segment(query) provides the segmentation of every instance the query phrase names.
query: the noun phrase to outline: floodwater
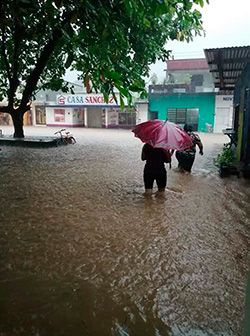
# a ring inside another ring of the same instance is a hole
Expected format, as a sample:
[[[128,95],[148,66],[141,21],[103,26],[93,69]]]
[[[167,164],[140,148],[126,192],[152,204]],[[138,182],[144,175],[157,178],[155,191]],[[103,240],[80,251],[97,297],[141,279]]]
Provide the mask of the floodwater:
[[[142,179],[143,164],[140,160],[141,142],[128,130],[73,129],[78,144],[55,148],[41,149],[2,147],[0,154],[0,256],[0,336],[20,335],[39,336],[83,336],[88,335],[151,336],[241,336],[243,327],[246,278],[250,237],[250,183],[242,178],[220,179],[213,164],[213,158],[227,140],[224,135],[201,134],[205,149],[204,157],[197,155],[192,175],[184,175],[177,172],[175,159],[172,169],[168,171],[168,189],[163,197],[156,193],[150,198],[145,198]],[[25,129],[27,135],[37,134],[52,135],[54,130],[50,128],[30,128]],[[7,127],[2,127],[4,135],[11,130]]]

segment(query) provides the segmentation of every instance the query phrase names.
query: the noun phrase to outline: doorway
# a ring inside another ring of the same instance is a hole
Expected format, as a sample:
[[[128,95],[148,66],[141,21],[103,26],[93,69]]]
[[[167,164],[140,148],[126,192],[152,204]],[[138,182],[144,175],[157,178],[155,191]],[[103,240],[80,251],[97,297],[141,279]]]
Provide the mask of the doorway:
[[[150,111],[149,114],[149,118],[150,120],[157,119],[158,119],[158,111]]]
[[[88,127],[91,128],[102,128],[102,123],[103,117],[102,108],[100,108],[88,107],[87,112],[87,119]]]

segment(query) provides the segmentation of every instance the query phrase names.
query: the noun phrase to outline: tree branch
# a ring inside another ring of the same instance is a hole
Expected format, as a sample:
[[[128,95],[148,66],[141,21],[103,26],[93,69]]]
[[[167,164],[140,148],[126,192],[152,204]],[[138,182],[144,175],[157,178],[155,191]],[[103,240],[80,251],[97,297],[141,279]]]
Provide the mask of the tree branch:
[[[19,26],[18,30],[17,24],[17,20],[15,18],[14,35],[14,48],[12,65],[12,69],[11,70],[10,63],[7,58],[6,37],[4,28],[1,29],[2,33],[1,51],[7,74],[7,75],[9,82],[9,89],[7,94],[8,96],[8,105],[10,110],[13,109],[14,105],[14,100],[15,94],[19,84],[18,79],[17,70],[18,60],[19,38],[19,29],[21,30]]]
[[[2,55],[6,69],[7,74],[9,82],[11,81],[11,73],[10,68],[7,57],[6,51],[6,47],[5,47],[6,45],[5,32],[3,28],[0,30],[2,31],[2,35],[1,50]]]
[[[13,97],[15,93],[19,84],[18,77],[18,53],[20,46],[21,36],[21,32],[23,28],[22,26],[18,24],[18,21],[16,17],[14,19],[14,32],[13,36],[14,44],[13,58],[12,67],[12,75],[13,81],[12,86],[13,84],[12,91],[13,89],[12,93]]]
[[[70,23],[72,18],[74,14],[74,10],[70,12],[65,12],[64,19],[62,23],[60,28],[56,27],[54,29],[52,32],[52,36],[44,47],[37,62],[35,67],[26,81],[26,85],[23,93],[21,102],[18,110],[25,112],[29,103],[30,99],[42,73],[46,67],[46,66],[58,43],[63,35],[63,29]]]
[[[44,70],[49,60],[55,49],[57,44],[63,35],[61,30],[58,29],[53,32],[52,36],[44,47],[37,62],[35,67],[28,78],[26,84],[22,97],[21,103],[20,104],[19,109],[25,112],[33,92],[39,80],[40,76]]]

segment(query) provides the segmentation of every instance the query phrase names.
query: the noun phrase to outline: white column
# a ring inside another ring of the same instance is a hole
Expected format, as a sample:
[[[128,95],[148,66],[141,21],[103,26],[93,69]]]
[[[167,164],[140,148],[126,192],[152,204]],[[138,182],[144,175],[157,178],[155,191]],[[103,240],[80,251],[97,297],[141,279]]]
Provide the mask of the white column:
[[[88,127],[88,122],[87,113],[87,109],[85,106],[84,111],[84,123],[85,127]]]
[[[36,119],[35,104],[36,104],[35,101],[32,101],[31,106],[32,123],[32,126],[36,126]]]
[[[105,128],[108,128],[108,108],[105,108]]]

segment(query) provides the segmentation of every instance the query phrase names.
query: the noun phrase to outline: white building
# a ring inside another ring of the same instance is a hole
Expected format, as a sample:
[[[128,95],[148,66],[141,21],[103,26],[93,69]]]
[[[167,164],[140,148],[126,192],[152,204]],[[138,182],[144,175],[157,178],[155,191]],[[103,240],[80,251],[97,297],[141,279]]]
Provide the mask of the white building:
[[[129,107],[127,102],[125,99],[125,106],[122,110],[120,106],[119,95],[116,100],[111,95],[106,103],[102,94],[84,93],[79,93],[77,94],[57,94],[55,101],[47,101],[43,103],[36,102],[33,107],[34,121],[34,125],[41,125],[67,127],[82,127],[105,128],[130,128],[139,123],[147,120],[148,115],[147,102],[145,101],[137,101],[133,107]]]
[[[214,129],[214,133],[222,133],[222,130],[228,128],[232,128],[233,110],[233,96],[231,95],[216,95],[215,100],[215,108]]]

